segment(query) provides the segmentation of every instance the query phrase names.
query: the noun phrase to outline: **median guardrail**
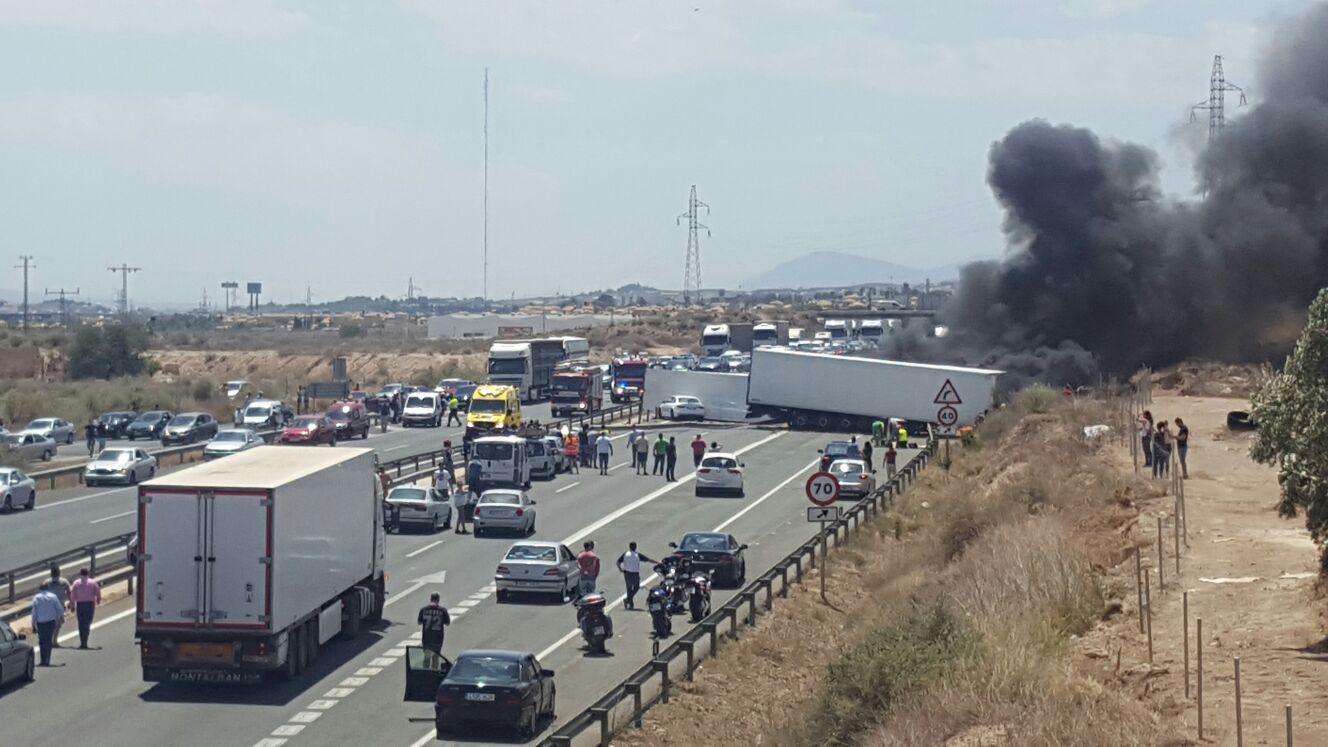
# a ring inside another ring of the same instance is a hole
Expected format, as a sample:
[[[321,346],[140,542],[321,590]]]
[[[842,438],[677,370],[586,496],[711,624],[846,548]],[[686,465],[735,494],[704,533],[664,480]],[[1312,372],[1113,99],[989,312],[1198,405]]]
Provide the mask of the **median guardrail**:
[[[6,604],[11,605],[36,593],[41,583],[49,578],[50,566],[57,565],[66,568],[77,566],[88,568],[90,573],[95,576],[104,571],[125,567],[128,563],[124,550],[133,533],[126,533],[80,546],[26,565],[0,573],[0,583],[5,593]],[[27,606],[0,614],[0,620],[10,621],[28,613]]]
[[[680,635],[674,643],[662,650],[656,650],[650,661],[613,687],[603,696],[566,722],[542,743],[546,747],[570,747],[580,739],[585,743],[609,747],[612,735],[627,722],[641,728],[643,714],[656,704],[669,702],[671,684],[680,677],[692,682],[698,660],[705,650],[697,651],[701,644],[708,643],[708,656],[718,656],[720,635],[737,640],[740,618],[745,626],[755,626],[758,614],[758,598],[765,611],[773,610],[776,581],[780,581],[777,593],[780,598],[788,597],[791,569],[796,583],[801,583],[806,559],[809,568],[816,568],[818,547],[822,548],[820,563],[826,563],[827,540],[832,538],[836,550],[851,531],[856,531],[865,519],[878,517],[893,498],[914,482],[918,473],[936,453],[936,443],[933,439],[920,454],[885,484],[844,512],[840,520],[828,525],[741,590],[710,615]],[[726,634],[719,630],[727,625]]]

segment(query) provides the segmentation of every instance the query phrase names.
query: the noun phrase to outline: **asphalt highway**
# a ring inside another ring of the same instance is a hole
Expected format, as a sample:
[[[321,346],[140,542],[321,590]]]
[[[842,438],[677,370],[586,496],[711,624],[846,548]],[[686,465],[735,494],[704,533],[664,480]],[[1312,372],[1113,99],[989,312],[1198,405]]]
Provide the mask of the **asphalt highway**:
[[[292,682],[246,687],[187,687],[143,683],[133,636],[133,604],[129,599],[101,608],[91,651],[56,650],[55,668],[39,670],[37,683],[0,690],[1,736],[6,743],[30,745],[96,744],[103,747],[190,744],[291,747],[302,745],[420,745],[434,743],[431,703],[404,703],[403,646],[418,638],[415,613],[438,590],[454,616],[443,652],[451,657],[473,647],[534,651],[545,667],[557,671],[558,721],[542,724],[545,733],[585,707],[650,657],[648,613],[621,609],[622,582],[612,563],[633,539],[647,555],[658,559],[686,531],[726,531],[747,544],[748,578],[756,576],[815,533],[805,520],[803,483],[828,435],[708,425],[669,429],[684,445],[697,430],[739,454],[746,465],[746,497],[694,497],[690,462],[675,483],[633,474],[621,443],[608,477],[589,470],[534,484],[530,494],[538,502],[536,539],[558,540],[578,550],[583,539],[595,540],[604,568],[599,585],[610,595],[615,634],[604,657],[588,655],[575,628],[575,613],[570,604],[517,597],[499,605],[493,593],[493,569],[516,537],[476,537],[448,532],[391,535],[389,541],[389,597],[385,623],[355,641],[329,643],[311,669]],[[514,736],[482,732],[455,735],[458,743],[524,743]],[[732,596],[733,589],[716,589],[716,606]],[[684,617],[675,617],[675,634],[687,628]]]

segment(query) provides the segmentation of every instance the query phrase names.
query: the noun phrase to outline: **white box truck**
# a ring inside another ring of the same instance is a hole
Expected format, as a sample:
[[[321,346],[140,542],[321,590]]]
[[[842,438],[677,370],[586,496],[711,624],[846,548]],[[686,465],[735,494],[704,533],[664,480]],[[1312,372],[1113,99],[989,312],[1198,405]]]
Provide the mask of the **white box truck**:
[[[365,623],[381,620],[385,599],[385,535],[382,524],[382,498],[372,450],[345,448],[325,450],[261,446],[222,460],[209,462],[143,483],[138,490],[137,624],[144,681],[250,682],[272,673],[290,679],[312,664],[323,644],[337,636],[355,637]]]
[[[869,358],[804,352],[775,348],[762,348],[753,352],[748,385],[747,402],[752,416],[769,416],[788,421],[794,428],[867,432],[874,420],[900,419],[952,428],[971,423],[992,405],[997,379],[1002,371],[893,361]]]

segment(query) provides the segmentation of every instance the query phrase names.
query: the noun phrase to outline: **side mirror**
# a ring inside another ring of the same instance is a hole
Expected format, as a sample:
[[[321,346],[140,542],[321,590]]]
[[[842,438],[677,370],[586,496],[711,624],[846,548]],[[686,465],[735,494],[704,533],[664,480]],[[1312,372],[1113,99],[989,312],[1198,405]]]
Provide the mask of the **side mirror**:
[[[745,469],[745,463],[741,463],[740,462],[739,467]]]
[[[823,454],[825,450],[819,449],[817,451],[818,454]]]
[[[740,544],[739,548],[740,550],[744,550],[748,549],[748,545],[746,544]]]
[[[27,635],[25,634],[20,633],[15,635],[17,635],[17,640],[27,640]]]
[[[546,669],[541,670],[541,676],[547,678],[554,678],[555,674],[554,670]]]
[[[676,549],[678,547],[676,542],[669,542],[667,545],[668,547]]]
[[[532,506],[537,504],[537,502],[533,500],[532,499],[529,503],[529,505],[533,505]]]

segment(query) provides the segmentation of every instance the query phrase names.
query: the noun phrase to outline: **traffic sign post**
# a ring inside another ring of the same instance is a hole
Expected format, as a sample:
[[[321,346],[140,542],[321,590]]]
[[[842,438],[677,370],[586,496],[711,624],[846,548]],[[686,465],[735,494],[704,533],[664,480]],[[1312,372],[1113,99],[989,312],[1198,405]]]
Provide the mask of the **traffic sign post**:
[[[828,604],[826,593],[826,578],[828,574],[827,543],[825,531],[827,525],[839,521],[840,510],[838,506],[833,505],[840,497],[841,487],[837,478],[832,473],[821,471],[810,475],[805,486],[805,493],[814,506],[808,508],[808,521],[815,521],[821,523],[821,557],[820,592],[822,600]]]

